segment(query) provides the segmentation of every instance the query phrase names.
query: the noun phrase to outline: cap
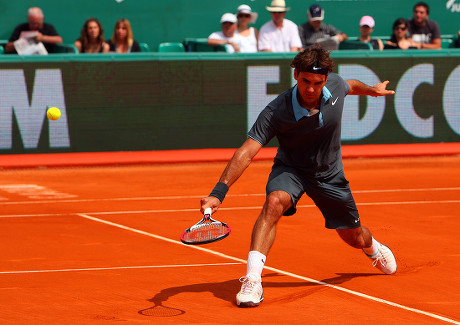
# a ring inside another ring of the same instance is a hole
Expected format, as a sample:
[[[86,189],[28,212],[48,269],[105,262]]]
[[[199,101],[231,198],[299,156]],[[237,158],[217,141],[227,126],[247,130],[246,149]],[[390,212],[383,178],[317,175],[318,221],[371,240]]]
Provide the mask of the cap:
[[[231,13],[225,13],[221,18],[220,23],[228,22],[235,23],[237,22],[237,19],[235,15]]]
[[[360,26],[366,26],[366,25],[372,28],[375,26],[375,22],[373,18],[370,16],[363,16],[360,21]]]
[[[324,12],[323,8],[319,5],[318,4],[315,4],[311,5],[308,11],[308,17],[310,21],[314,21],[323,20],[324,18]]]

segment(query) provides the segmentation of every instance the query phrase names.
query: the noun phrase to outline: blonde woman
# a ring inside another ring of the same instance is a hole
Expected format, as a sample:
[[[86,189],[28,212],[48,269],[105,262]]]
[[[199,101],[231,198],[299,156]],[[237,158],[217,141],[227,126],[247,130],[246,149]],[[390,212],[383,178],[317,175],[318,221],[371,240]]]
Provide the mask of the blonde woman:
[[[133,39],[133,34],[130,22],[126,19],[120,19],[116,22],[113,34],[111,38],[108,42],[111,52],[121,53],[140,52],[141,50],[138,42]]]
[[[75,41],[74,45],[76,46],[80,53],[105,53],[109,52],[109,46],[104,40],[103,29],[99,21],[95,18],[90,18],[86,20],[86,21],[81,30],[81,34],[79,39]]]

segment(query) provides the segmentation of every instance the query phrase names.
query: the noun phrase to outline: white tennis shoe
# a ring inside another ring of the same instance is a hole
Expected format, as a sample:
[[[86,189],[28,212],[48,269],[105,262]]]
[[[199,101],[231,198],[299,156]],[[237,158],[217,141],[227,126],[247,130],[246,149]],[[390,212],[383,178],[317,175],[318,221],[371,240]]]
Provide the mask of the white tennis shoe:
[[[239,307],[255,307],[259,305],[263,300],[263,290],[262,286],[261,281],[251,276],[240,277],[239,281],[243,284],[242,285],[241,289],[236,296],[236,302]]]
[[[396,272],[397,268],[397,264],[394,255],[389,247],[380,243],[379,251],[375,254],[371,256],[365,253],[373,262],[372,265],[377,268],[381,271],[386,274],[392,274]]]

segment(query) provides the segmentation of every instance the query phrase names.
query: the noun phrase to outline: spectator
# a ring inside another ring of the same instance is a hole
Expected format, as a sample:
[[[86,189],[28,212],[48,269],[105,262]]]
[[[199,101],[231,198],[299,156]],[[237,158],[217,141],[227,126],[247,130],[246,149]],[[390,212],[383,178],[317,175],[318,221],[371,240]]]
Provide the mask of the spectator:
[[[29,22],[18,25],[13,32],[8,42],[5,46],[5,53],[17,53],[14,46],[14,41],[18,40],[24,32],[37,31],[37,35],[32,38],[35,42],[42,42],[48,53],[55,53],[55,44],[59,44],[63,42],[62,37],[58,35],[56,29],[50,24],[44,22],[44,15],[41,9],[37,7],[32,7],[28,9],[27,21]]]
[[[375,39],[371,38],[371,34],[374,30],[375,23],[374,19],[370,16],[363,16],[360,21],[360,36],[358,40],[365,43],[370,43],[372,46],[374,50],[383,50],[384,46],[382,40],[380,39]]]
[[[290,10],[286,5],[284,0],[272,0],[271,6],[266,8],[271,14],[272,20],[264,24],[260,29],[258,44],[259,51],[278,52],[293,52],[301,50],[302,45],[299,34],[297,25],[291,21],[285,18],[286,12]]]
[[[456,48],[460,48],[460,31],[458,31],[457,36],[457,37],[454,41],[454,45]]]
[[[412,40],[407,37],[408,29],[408,21],[404,18],[397,18],[393,24],[393,32],[391,36],[390,40],[385,43],[384,49],[417,49],[417,47]]]
[[[81,30],[81,34],[80,38],[75,41],[74,45],[76,46],[80,53],[105,53],[109,52],[109,46],[104,40],[103,28],[97,18],[88,18],[84,24]]]
[[[319,4],[312,4],[307,13],[308,21],[299,26],[299,32],[302,42],[303,48],[307,48],[315,43],[320,43],[324,49],[337,49],[339,43],[348,39],[347,35],[341,31],[336,29],[334,26],[322,23],[324,16],[324,10]]]
[[[235,15],[230,13],[225,13],[221,18],[221,31],[215,32],[210,35],[207,42],[209,46],[215,46],[224,45],[228,53],[240,52],[240,36],[236,33],[237,25],[237,19]]]
[[[413,17],[408,21],[409,35],[408,37],[412,39],[416,44],[417,47],[423,49],[441,49],[441,38],[440,29],[437,23],[433,20],[428,19],[429,15],[429,6],[424,2],[418,2],[413,9]]]
[[[111,39],[107,42],[109,45],[109,50],[112,52],[122,53],[139,52],[141,51],[139,44],[133,37],[133,34],[130,22],[126,19],[119,19],[116,23],[114,29]]]
[[[242,5],[238,6],[237,13],[237,32],[241,37],[241,41],[240,52],[257,52],[258,50],[257,45],[258,33],[257,29],[253,27],[249,27],[249,24],[254,24],[258,17],[257,13],[252,12],[252,9],[247,5]]]

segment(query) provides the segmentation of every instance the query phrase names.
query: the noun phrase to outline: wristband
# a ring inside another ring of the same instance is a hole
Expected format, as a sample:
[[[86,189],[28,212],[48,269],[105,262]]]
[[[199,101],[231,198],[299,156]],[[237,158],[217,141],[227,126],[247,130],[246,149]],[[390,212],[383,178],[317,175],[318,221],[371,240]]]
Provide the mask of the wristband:
[[[212,196],[218,198],[221,202],[222,203],[229,189],[229,188],[226,184],[222,182],[218,182],[213,189],[209,196]]]

